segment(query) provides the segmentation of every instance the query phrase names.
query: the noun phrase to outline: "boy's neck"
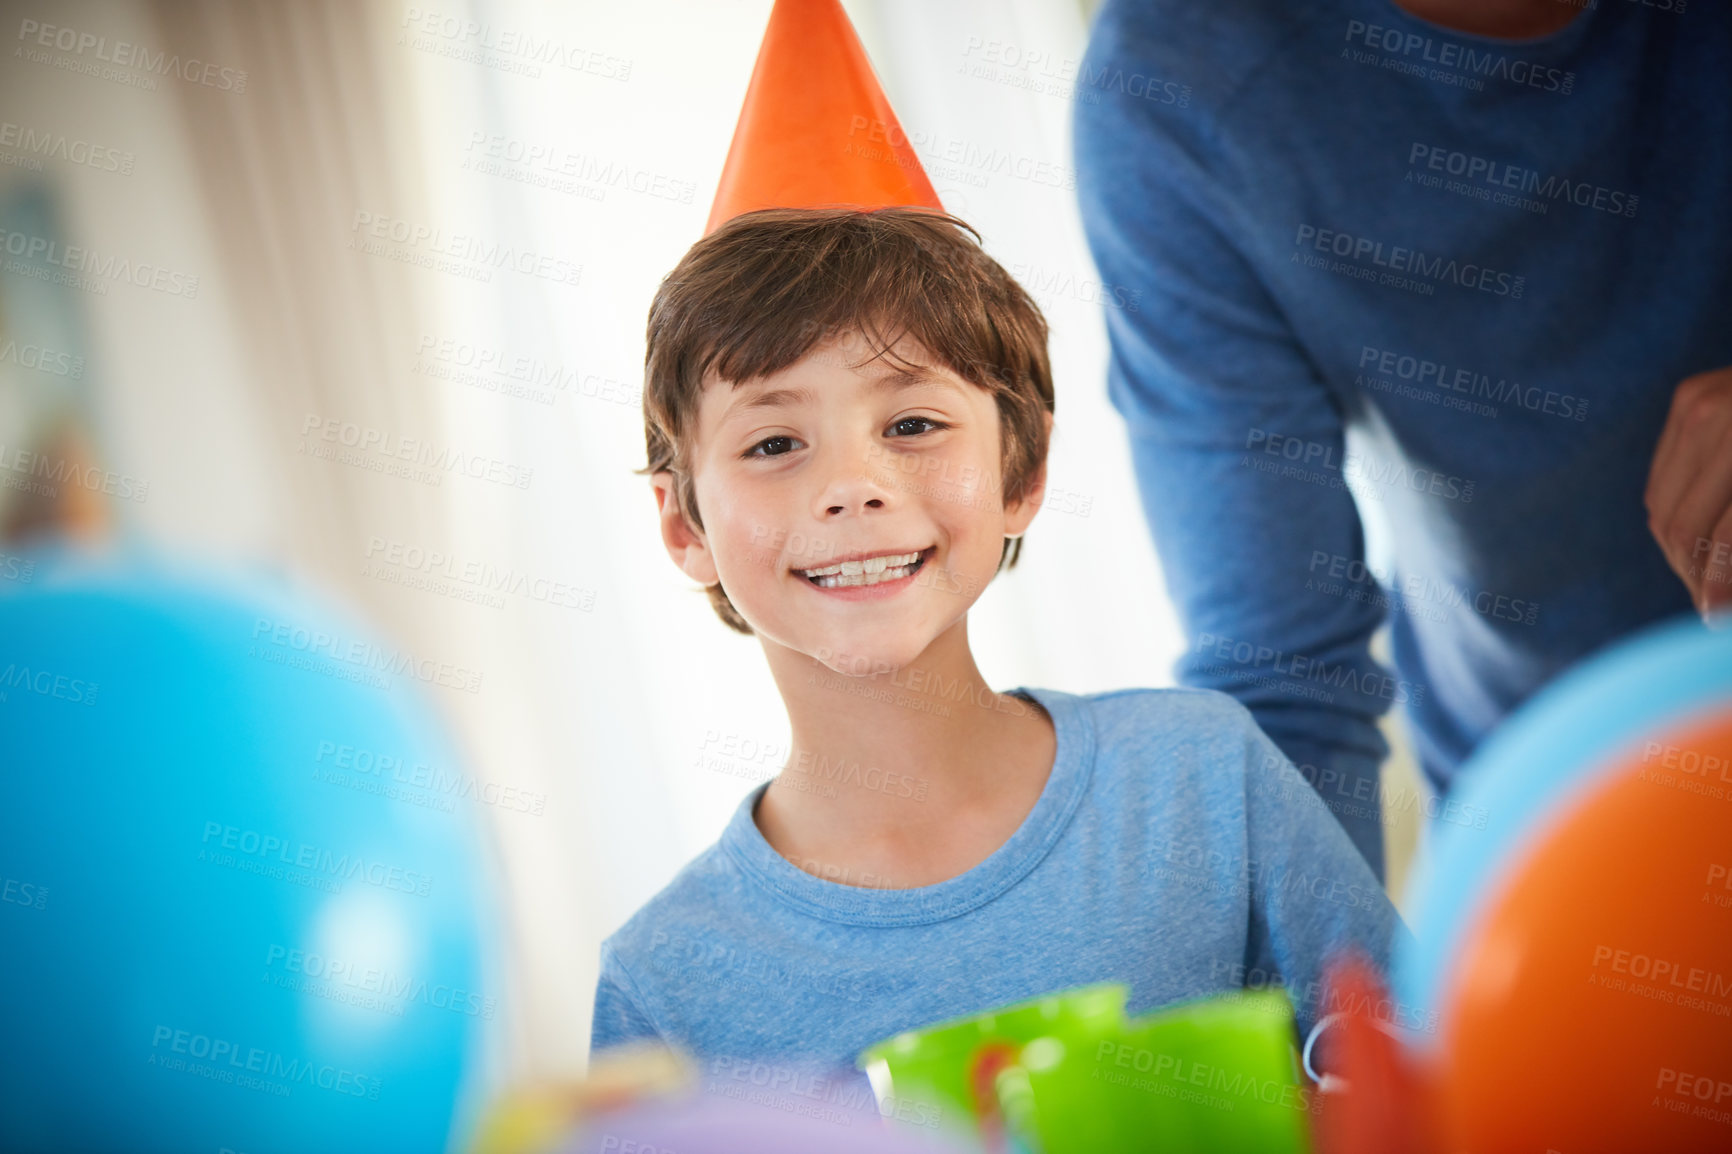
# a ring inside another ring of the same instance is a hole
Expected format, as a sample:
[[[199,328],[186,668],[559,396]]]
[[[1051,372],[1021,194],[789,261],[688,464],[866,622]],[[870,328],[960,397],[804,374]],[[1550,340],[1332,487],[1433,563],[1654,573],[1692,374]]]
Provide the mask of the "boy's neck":
[[[968,647],[965,618],[935,640],[913,664],[873,676],[838,675],[806,655],[766,642],[765,652],[790,716],[792,752],[780,778],[766,791],[753,816],[759,829],[776,851],[806,871],[845,884],[895,888],[933,884],[966,871],[1004,843],[1035,805],[1051,772],[1057,742],[1050,719],[1030,700],[994,692],[981,676]]]

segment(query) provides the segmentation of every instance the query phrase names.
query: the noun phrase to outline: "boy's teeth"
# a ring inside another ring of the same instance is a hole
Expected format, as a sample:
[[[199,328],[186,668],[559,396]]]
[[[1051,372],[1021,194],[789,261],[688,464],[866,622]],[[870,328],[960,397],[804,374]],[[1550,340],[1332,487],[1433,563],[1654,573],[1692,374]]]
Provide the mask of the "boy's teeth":
[[[878,556],[854,561],[847,561],[827,566],[801,571],[802,575],[825,587],[874,585],[888,580],[896,580],[908,575],[921,556],[920,551],[906,554]]]

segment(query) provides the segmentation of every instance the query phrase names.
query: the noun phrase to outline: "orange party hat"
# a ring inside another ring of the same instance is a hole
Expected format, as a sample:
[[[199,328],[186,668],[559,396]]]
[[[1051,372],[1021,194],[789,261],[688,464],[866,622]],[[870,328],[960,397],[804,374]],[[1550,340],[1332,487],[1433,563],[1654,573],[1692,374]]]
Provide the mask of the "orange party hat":
[[[880,86],[857,34],[838,0],[775,0],[705,231],[707,235],[733,216],[763,208],[786,207],[919,205],[943,212],[943,207]]]

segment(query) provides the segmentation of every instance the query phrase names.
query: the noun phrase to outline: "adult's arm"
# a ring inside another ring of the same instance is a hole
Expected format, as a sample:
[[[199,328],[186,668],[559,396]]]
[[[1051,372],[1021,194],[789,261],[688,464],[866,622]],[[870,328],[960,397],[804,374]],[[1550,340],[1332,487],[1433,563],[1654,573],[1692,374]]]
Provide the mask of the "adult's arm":
[[[1377,780],[1387,746],[1376,723],[1391,703],[1391,680],[1368,650],[1384,611],[1373,603],[1308,590],[1306,583],[1363,558],[1363,532],[1353,499],[1343,485],[1344,416],[1245,253],[1255,232],[1244,207],[1257,204],[1258,181],[1290,179],[1289,173],[1238,172],[1227,156],[1222,108],[1180,107],[1106,89],[1097,102],[1077,101],[1074,126],[1077,187],[1086,235],[1102,280],[1110,344],[1109,395],[1127,424],[1145,514],[1189,645],[1175,672],[1182,684],[1225,691],[1240,700],[1327,803],[1378,878],[1383,876],[1383,835]],[[1135,48],[1096,33],[1085,68],[1136,71]],[[1306,465],[1305,475],[1283,475],[1294,464]]]

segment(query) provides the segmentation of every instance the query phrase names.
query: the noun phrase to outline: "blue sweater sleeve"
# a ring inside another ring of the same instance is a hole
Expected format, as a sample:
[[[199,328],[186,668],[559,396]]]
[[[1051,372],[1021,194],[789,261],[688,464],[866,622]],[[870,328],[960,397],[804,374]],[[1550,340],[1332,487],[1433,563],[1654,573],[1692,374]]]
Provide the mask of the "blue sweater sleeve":
[[[631,980],[611,949],[605,944],[601,948],[602,964],[595,997],[590,1048],[591,1060],[604,1049],[641,1039],[659,1040],[659,1033],[630,992]]]
[[[1241,249],[1250,242],[1225,205],[1256,194],[1222,157],[1219,139],[1198,107],[1182,110],[1108,91],[1098,102],[1076,105],[1075,150],[1079,197],[1087,238],[1102,279],[1134,306],[1108,309],[1110,399],[1127,421],[1142,504],[1189,645],[1175,672],[1182,684],[1225,691],[1239,699],[1317,789],[1379,878],[1383,871],[1382,823],[1375,783],[1387,746],[1376,723],[1391,703],[1390,680],[1368,651],[1384,609],[1366,601],[1300,595],[1319,558],[1363,559],[1362,528],[1353,499],[1343,485],[1344,414]],[[1087,55],[1094,72],[1133,69],[1150,50],[1099,23]]]

